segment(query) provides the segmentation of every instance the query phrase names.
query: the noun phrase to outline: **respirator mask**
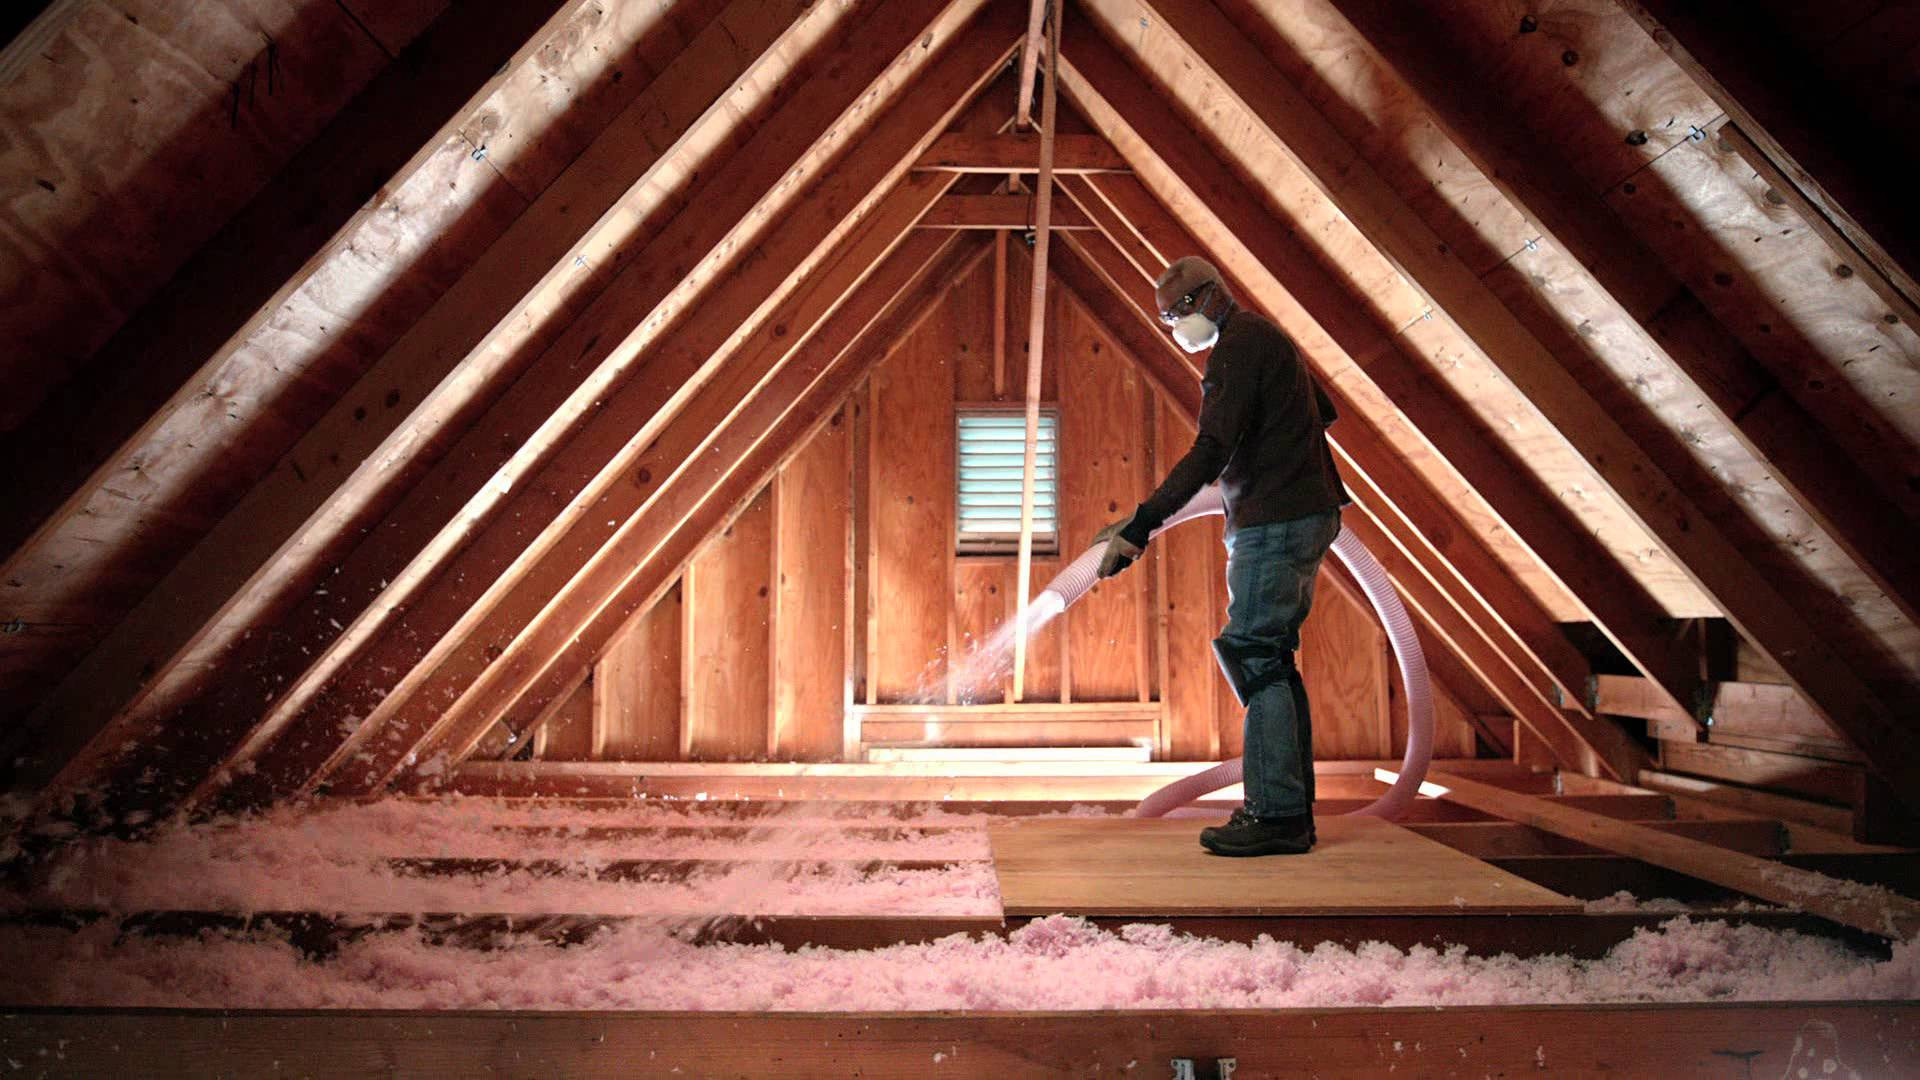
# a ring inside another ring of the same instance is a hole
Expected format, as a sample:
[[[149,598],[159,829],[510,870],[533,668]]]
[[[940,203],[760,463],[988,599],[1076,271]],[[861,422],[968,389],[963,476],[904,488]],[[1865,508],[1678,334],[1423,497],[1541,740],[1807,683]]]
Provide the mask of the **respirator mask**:
[[[1182,297],[1160,315],[1162,322],[1170,328],[1175,342],[1188,354],[1196,353],[1215,345],[1219,334],[1219,325],[1201,312],[1214,287],[1209,282]]]
[[[1189,354],[1197,353],[1214,345],[1218,338],[1219,327],[1204,315],[1194,312],[1181,317],[1173,323],[1172,336],[1177,344]]]

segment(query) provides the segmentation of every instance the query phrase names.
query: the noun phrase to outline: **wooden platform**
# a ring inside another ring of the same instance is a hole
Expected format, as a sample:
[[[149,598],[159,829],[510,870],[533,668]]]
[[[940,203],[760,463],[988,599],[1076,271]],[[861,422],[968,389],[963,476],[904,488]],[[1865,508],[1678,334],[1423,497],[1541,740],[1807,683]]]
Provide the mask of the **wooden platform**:
[[[1393,824],[1373,818],[1343,816],[1318,819],[1318,846],[1308,855],[1249,859],[1222,858],[1205,852],[1197,843],[1197,820],[1043,819],[992,824],[989,833],[1004,911],[1009,916],[1052,914],[1151,916],[1214,915],[1439,914],[1533,914],[1581,912],[1582,904]]]

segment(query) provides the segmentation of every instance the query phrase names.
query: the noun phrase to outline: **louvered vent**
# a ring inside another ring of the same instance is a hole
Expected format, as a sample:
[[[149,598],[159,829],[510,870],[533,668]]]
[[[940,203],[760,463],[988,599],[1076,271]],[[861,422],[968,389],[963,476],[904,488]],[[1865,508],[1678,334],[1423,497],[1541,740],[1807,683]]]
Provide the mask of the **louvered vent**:
[[[957,550],[963,554],[1006,554],[1017,553],[1025,435],[1024,412],[1016,410],[962,410],[958,413],[957,524]],[[1057,411],[1043,408],[1039,416],[1033,530],[1033,551],[1050,555],[1057,552]]]

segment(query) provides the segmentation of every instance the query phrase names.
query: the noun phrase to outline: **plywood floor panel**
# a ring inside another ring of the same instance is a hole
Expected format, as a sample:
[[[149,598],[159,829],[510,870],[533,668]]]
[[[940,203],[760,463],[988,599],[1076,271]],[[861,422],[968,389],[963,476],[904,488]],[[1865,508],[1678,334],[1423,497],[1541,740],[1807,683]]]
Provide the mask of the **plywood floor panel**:
[[[1009,917],[1055,913],[1160,917],[1193,915],[1578,913],[1583,905],[1386,821],[1341,815],[1317,820],[1317,848],[1305,856],[1227,859],[1209,854],[1198,845],[1196,835],[1203,823],[1192,820],[1092,819],[1041,819],[992,823],[988,832],[1004,910]]]

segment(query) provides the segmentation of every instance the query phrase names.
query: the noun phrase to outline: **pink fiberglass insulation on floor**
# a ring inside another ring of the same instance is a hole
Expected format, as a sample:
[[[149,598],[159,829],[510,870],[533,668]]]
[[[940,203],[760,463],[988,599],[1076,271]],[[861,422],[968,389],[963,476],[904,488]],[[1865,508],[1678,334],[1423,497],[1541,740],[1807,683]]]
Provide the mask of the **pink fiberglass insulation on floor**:
[[[1477,957],[1461,949],[1319,946],[1309,950],[1265,939],[1246,945],[1183,935],[1162,925],[1138,924],[1108,933],[1080,919],[1055,915],[1001,937],[954,935],[930,943],[857,951],[770,945],[688,944],[656,926],[609,928],[585,944],[563,947],[530,941],[487,952],[430,945],[411,932],[364,937],[324,962],[308,961],[287,944],[211,934],[194,941],[116,940],[113,927],[0,931],[0,962],[10,974],[4,1005],[443,1009],[837,1011],[1178,1009],[1920,998],[1920,947],[1901,944],[1888,961],[1864,961],[1828,939],[1680,917],[1622,943],[1601,959]]]
[[[926,944],[855,950],[687,942],[677,931],[722,915],[998,915],[982,815],[889,806],[773,806],[743,818],[701,805],[628,804],[616,810],[514,805],[472,799],[286,809],[257,819],[162,830],[144,843],[90,842],[72,847],[42,886],[0,898],[7,909],[561,913],[639,915],[566,947],[528,937],[482,951],[429,942],[416,931],[370,933],[315,961],[278,938],[209,932],[197,938],[122,937],[111,919],[75,930],[17,925],[0,930],[0,1005],[731,1010],[1024,1010],[1920,998],[1920,946],[1898,945],[1889,959],[1863,958],[1830,939],[1684,916],[1638,934],[1599,960],[1469,956],[1464,949],[1300,947],[1264,939],[1246,945],[1178,934],[1164,925],[1136,924],[1112,933],[1063,915],[1035,922],[1004,937],[955,935]],[[408,861],[430,857],[490,861],[426,872]],[[664,864],[635,877],[634,860]]]
[[[127,912],[156,910],[374,912],[481,912],[518,915],[558,913],[696,918],[719,915],[999,915],[1000,907],[982,817],[884,806],[768,804],[766,813],[742,818],[697,804],[635,804],[615,810],[520,806],[480,798],[282,809],[258,818],[161,829],[141,842],[92,840],[74,843],[30,893],[0,893],[0,909],[55,908]],[[428,859],[488,859],[478,872],[423,872],[409,861]],[[637,860],[675,863],[633,878],[607,873],[612,864]],[[943,865],[908,869],[890,865],[905,861]]]

